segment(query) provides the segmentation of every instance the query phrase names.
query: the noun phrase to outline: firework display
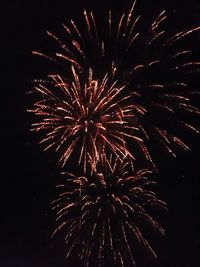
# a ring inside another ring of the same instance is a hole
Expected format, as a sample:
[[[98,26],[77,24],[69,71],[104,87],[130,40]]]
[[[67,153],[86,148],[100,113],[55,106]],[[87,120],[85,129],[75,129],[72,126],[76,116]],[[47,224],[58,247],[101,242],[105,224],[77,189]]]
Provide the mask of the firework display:
[[[63,24],[65,41],[48,31],[47,33],[56,44],[55,55],[49,55],[33,50],[33,54],[44,57],[63,66],[63,72],[50,74],[44,81],[36,81],[35,91],[43,93],[41,99],[45,97],[46,101],[37,102],[33,112],[40,116],[39,123],[32,126],[35,131],[43,130],[45,138],[41,141],[47,144],[45,148],[53,146],[58,150],[61,146],[61,160],[63,165],[74,149],[79,146],[79,163],[88,161],[94,165],[99,160],[97,153],[103,150],[105,145],[111,149],[113,153],[123,156],[127,153],[127,141],[124,137],[128,137],[132,139],[128,148],[128,153],[135,157],[141,152],[146,160],[154,166],[150,145],[154,143],[169,155],[175,157],[178,149],[188,150],[189,148],[180,132],[185,131],[199,133],[199,129],[192,122],[191,116],[199,116],[200,110],[193,103],[194,96],[198,97],[199,93],[194,86],[195,73],[199,70],[200,62],[194,58],[194,54],[190,45],[184,43],[185,39],[199,31],[200,27],[178,32],[169,37],[165,28],[167,18],[166,11],[162,11],[153,22],[140,32],[140,23],[142,19],[134,14],[135,1],[130,11],[123,14],[119,20],[115,21],[110,10],[102,32],[100,31],[101,27],[96,23],[94,13],[84,11],[83,21],[86,24],[79,27],[72,19],[68,25]],[[83,130],[88,131],[87,136],[80,138],[75,137]],[[91,139],[91,149],[87,144],[87,138]],[[66,70],[71,69],[73,65],[72,76]],[[64,96],[58,91],[59,87]],[[111,124],[114,129],[110,132]],[[92,137],[87,137],[91,134],[93,130]]]
[[[147,251],[154,257],[156,257],[155,251],[142,233],[143,227],[162,236],[164,231],[154,217],[151,216],[152,211],[157,211],[166,210],[166,204],[157,198],[155,193],[151,190],[155,182],[148,178],[151,172],[148,170],[141,170],[137,172],[131,171],[131,167],[129,161],[109,158],[105,160],[103,165],[97,168],[97,172],[90,177],[84,176],[77,177],[70,173],[63,173],[64,177],[64,182],[58,186],[60,191],[59,196],[53,203],[53,208],[57,213],[57,218],[58,226],[55,231],[54,234],[61,230],[65,231],[66,253],[67,259],[73,250],[78,251],[79,255],[85,266],[106,266],[108,259],[116,266],[135,266],[134,251],[136,245]]]
[[[53,235],[60,231],[65,231],[66,253],[67,258],[76,251],[83,266],[107,266],[111,264],[122,267],[136,265],[135,248],[137,247],[156,258],[156,254],[147,233],[163,236],[165,232],[157,221],[158,213],[167,210],[166,203],[160,200],[153,190],[154,181],[150,177],[157,167],[154,158],[154,149],[166,152],[174,157],[179,149],[188,150],[189,146],[183,137],[185,132],[200,133],[192,118],[198,119],[200,110],[193,100],[199,96],[195,83],[200,64],[187,40],[200,30],[200,26],[168,35],[166,10],[160,12],[156,18],[146,26],[141,17],[135,15],[136,0],[129,11],[117,19],[110,10],[106,18],[99,24],[92,12],[84,10],[81,26],[72,20],[67,24],[63,24],[64,38],[48,31],[48,36],[55,42],[55,53],[50,54],[33,50],[34,55],[40,56],[52,62],[58,69],[49,73],[34,82],[33,94],[36,99],[32,108],[28,110],[35,115],[36,120],[32,125],[32,130],[41,134],[40,141],[45,150],[52,148],[59,156],[60,167],[63,171],[64,181],[59,187],[60,191],[57,199],[52,202],[56,217],[57,227]],[[67,172],[70,160],[76,165],[74,174]],[[137,162],[145,168],[138,167]]]

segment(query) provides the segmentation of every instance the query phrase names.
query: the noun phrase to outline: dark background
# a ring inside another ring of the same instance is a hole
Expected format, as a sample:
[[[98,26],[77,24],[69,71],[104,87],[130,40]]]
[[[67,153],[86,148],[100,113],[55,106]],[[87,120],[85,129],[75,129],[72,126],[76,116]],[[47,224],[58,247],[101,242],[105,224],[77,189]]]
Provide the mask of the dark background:
[[[38,0],[1,1],[0,18],[1,40],[0,61],[2,65],[0,90],[1,104],[1,142],[0,149],[2,166],[1,170],[0,251],[0,267],[56,267],[79,266],[75,263],[66,262],[64,255],[64,244],[62,238],[51,239],[51,234],[54,228],[54,219],[51,213],[49,203],[54,197],[54,186],[57,182],[57,174],[56,163],[51,154],[42,152],[42,150],[37,144],[37,137],[29,131],[31,120],[25,109],[29,108],[30,100],[26,94],[31,86],[31,79],[39,76],[42,67],[31,54],[31,50],[37,49],[43,46],[45,30],[59,28],[61,23],[67,19],[79,17],[83,8],[88,7],[102,15],[106,9],[111,7],[117,11],[126,10],[132,2],[127,0],[116,1],[106,0],[98,1],[84,0],[58,1]],[[190,136],[191,152],[180,153],[176,161],[160,158],[160,196],[169,204],[169,213],[163,224],[166,231],[166,236],[159,253],[159,260],[152,266],[167,267],[200,267],[200,217],[198,200],[200,200],[200,161],[199,157],[200,143],[198,137]],[[200,4],[198,0],[183,1],[173,0],[139,0],[138,5],[139,14],[143,12],[147,18],[149,14],[155,14],[164,8],[168,9],[184,27],[187,26],[200,24]],[[198,41],[196,46],[200,46],[200,38]]]

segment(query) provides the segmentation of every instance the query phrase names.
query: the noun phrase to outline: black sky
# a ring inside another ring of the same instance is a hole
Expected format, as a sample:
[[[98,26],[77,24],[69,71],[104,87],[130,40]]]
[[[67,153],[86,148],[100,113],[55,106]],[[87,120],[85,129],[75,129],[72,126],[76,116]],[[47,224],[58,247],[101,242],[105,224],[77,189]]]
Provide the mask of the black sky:
[[[54,197],[54,186],[57,182],[57,176],[56,161],[51,153],[43,153],[41,148],[37,144],[37,137],[28,131],[32,120],[25,110],[29,107],[30,101],[26,94],[31,86],[31,80],[39,75],[44,67],[31,54],[31,50],[37,49],[44,46],[44,36],[47,29],[57,30],[63,21],[80,16],[84,7],[90,8],[101,16],[110,6],[118,12],[125,10],[130,6],[131,1],[125,0],[116,1],[106,0],[99,1],[85,0],[58,1],[38,0],[14,0],[1,2],[0,17],[1,43],[1,104],[2,108],[1,115],[1,161],[2,165],[1,178],[0,263],[1,267],[56,267],[78,266],[74,259],[74,263],[65,261],[62,238],[50,239],[54,226],[54,219],[51,213],[49,203]],[[151,267],[200,267],[200,214],[198,200],[200,203],[200,137],[190,137],[191,151],[186,153],[179,153],[177,161],[161,159],[160,166],[160,182],[159,189],[161,197],[169,204],[169,214],[164,221],[167,236],[160,249],[158,261]],[[161,10],[166,8],[176,16],[176,22],[184,27],[200,24],[200,2],[196,0],[185,1],[171,0],[139,0],[138,5],[139,14],[143,12],[148,20],[149,14],[156,14]],[[197,46],[200,46],[200,38],[197,38]]]

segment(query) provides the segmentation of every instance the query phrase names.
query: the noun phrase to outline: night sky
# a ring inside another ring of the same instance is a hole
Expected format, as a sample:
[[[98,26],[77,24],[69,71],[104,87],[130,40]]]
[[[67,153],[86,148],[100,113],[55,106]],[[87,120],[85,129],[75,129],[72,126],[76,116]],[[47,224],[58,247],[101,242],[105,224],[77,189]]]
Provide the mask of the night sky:
[[[49,63],[33,56],[30,51],[45,48],[48,52],[47,39],[44,34],[47,29],[55,31],[59,28],[61,23],[71,18],[76,18],[80,16],[84,8],[90,8],[100,16],[111,6],[117,13],[130,7],[131,1],[125,0],[116,1],[106,0],[97,1],[87,0],[58,1],[38,0],[10,0],[1,2],[0,28],[1,32],[1,61],[2,65],[1,72],[1,150],[1,192],[0,263],[1,267],[69,267],[77,266],[76,257],[71,262],[65,260],[64,251],[64,242],[61,234],[57,238],[51,239],[51,235],[55,225],[54,218],[50,208],[50,202],[55,196],[55,186],[58,182],[57,178],[59,171],[53,153],[42,152],[42,148],[37,144],[38,140],[37,135],[29,131],[32,118],[26,111],[31,106],[31,100],[27,93],[32,86],[31,81],[47,68]],[[199,210],[200,194],[200,136],[187,135],[186,137],[191,148],[191,152],[179,152],[176,160],[168,159],[161,155],[156,155],[159,162],[159,196],[169,204],[169,214],[163,220],[163,226],[166,230],[166,237],[161,244],[158,253],[159,259],[154,263],[147,266],[154,267],[200,267],[200,214]],[[198,0],[182,1],[174,0],[139,0],[137,12],[145,14],[144,18],[149,18],[149,14],[155,14],[166,8],[171,14],[175,14],[175,24],[171,27],[178,27],[182,25],[184,29],[191,26],[200,24],[200,4]],[[196,41],[196,46],[200,46],[200,35]]]

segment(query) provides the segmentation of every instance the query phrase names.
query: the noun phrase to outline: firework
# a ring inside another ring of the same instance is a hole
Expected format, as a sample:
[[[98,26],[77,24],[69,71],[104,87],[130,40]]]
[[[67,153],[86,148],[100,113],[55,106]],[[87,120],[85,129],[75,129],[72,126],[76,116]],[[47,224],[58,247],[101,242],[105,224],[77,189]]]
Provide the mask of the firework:
[[[53,202],[53,209],[57,214],[57,219],[58,226],[53,235],[62,229],[68,233],[65,235],[67,259],[74,249],[79,255],[85,266],[107,266],[106,263],[111,262],[116,266],[135,266],[134,250],[137,245],[156,258],[156,254],[151,246],[142,233],[143,230],[154,232],[162,236],[164,235],[164,231],[151,213],[157,211],[166,210],[166,204],[157,198],[155,193],[151,190],[155,182],[148,178],[151,172],[147,170],[142,170],[135,172],[131,171],[130,160],[109,159],[105,159],[104,164],[97,168],[97,172],[90,177],[82,176],[77,177],[70,173],[64,173],[64,183],[58,186],[60,189],[59,197]]]
[[[193,104],[194,95],[199,93],[192,89],[191,78],[192,73],[198,70],[200,62],[195,60],[191,48],[185,47],[184,39],[198,31],[200,27],[196,27],[185,31],[178,32],[169,37],[165,26],[167,19],[166,11],[162,11],[147,28],[140,31],[140,24],[142,20],[140,16],[135,16],[135,1],[129,12],[123,14],[117,22],[113,18],[113,13],[109,11],[102,32],[100,25],[98,25],[92,12],[84,11],[84,17],[85,25],[78,26],[72,19],[68,25],[63,24],[66,41],[52,33],[48,31],[47,33],[57,44],[55,55],[50,56],[41,52],[33,51],[33,54],[45,57],[54,62],[64,64],[63,71],[49,75],[43,83],[37,80],[35,90],[41,92],[45,100],[36,103],[34,112],[41,117],[41,122],[33,126],[36,131],[45,130],[45,137],[42,142],[47,143],[47,147],[55,146],[58,151],[61,146],[61,159],[63,166],[75,148],[79,147],[79,157],[78,162],[85,166],[89,163],[94,170],[100,155],[107,146],[111,152],[123,157],[128,153],[132,157],[139,153],[135,147],[139,147],[146,159],[154,165],[149,144],[153,142],[161,147],[172,156],[176,156],[176,151],[180,148],[185,150],[189,149],[185,141],[179,133],[186,130],[199,133],[198,129],[191,122],[191,116],[199,115],[200,111]],[[73,65],[73,77],[66,75],[65,70]],[[132,139],[127,151],[127,140],[125,136]],[[60,91],[57,96],[55,91],[59,89]],[[122,101],[119,100],[122,92]],[[80,80],[86,80],[83,84]],[[95,77],[93,79],[92,70]]]
[[[137,121],[136,112],[132,112],[135,108],[138,112],[142,112],[139,106],[129,103],[132,95],[125,92],[124,86],[119,87],[116,82],[109,84],[109,76],[106,74],[102,80],[98,80],[94,79],[92,69],[89,70],[89,75],[86,83],[81,82],[78,75],[72,66],[73,79],[70,85],[63,80],[59,75],[51,75],[51,83],[47,84],[39,84],[34,88],[40,95],[39,99],[34,105],[35,108],[31,111],[41,118],[39,122],[33,124],[33,131],[43,131],[45,136],[40,143],[46,144],[45,150],[51,147],[61,151],[61,156],[60,161],[63,167],[72,153],[76,161],[83,166],[84,172],[86,172],[88,163],[90,171],[95,171],[97,162],[99,161],[102,155],[111,153],[122,158],[128,155],[132,159],[134,154],[131,154],[127,148],[126,139],[134,140],[140,148],[144,148],[143,140],[137,135],[139,130],[137,126]]]

